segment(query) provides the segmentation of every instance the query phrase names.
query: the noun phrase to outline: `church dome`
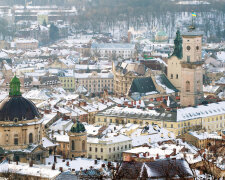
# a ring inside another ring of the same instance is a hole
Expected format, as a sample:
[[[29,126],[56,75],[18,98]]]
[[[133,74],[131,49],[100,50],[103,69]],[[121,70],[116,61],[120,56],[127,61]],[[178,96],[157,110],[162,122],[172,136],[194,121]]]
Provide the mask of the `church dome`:
[[[75,122],[73,126],[72,126],[70,131],[73,133],[81,133],[86,131],[86,130],[83,124],[78,121],[76,123]]]
[[[21,96],[20,87],[20,83],[19,79],[15,76],[11,81],[10,84],[10,88],[9,97],[3,100],[0,105],[0,121],[13,121],[30,120],[34,119],[36,117],[40,117],[38,110],[34,104],[29,100]]]
[[[35,105],[29,100],[21,96],[17,96],[19,97],[10,97],[5,99],[0,105],[0,121],[16,121],[27,120],[31,120],[35,118],[35,117],[39,117],[39,113]]]

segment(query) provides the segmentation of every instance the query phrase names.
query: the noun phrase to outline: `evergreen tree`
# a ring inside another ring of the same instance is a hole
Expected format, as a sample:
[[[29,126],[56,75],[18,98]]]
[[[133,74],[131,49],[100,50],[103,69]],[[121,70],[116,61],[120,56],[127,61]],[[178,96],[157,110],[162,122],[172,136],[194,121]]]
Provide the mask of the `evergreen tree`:
[[[42,24],[43,26],[47,27],[47,24],[45,18]]]
[[[56,27],[53,23],[50,25],[49,36],[50,40],[52,41],[56,41],[59,37],[59,31],[57,25]]]

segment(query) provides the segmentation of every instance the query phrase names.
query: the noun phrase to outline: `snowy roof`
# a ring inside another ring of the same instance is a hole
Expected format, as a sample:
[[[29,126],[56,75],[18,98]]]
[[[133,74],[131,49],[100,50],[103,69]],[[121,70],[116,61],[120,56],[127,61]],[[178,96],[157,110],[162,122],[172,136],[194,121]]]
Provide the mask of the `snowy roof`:
[[[57,146],[57,144],[54,144],[52,141],[45,137],[42,138],[42,143],[43,147],[47,148],[50,147]]]
[[[219,51],[221,52],[217,52],[217,55],[216,53],[218,60],[224,61],[225,63],[225,51]]]
[[[88,92],[86,88],[85,87],[80,85],[77,89],[76,92],[81,94],[82,93],[87,93]]]
[[[93,43],[91,47],[93,49],[129,49],[127,50],[133,49],[134,51],[135,47],[135,44],[123,43],[125,44],[119,43],[103,43],[99,44],[97,43]]]
[[[0,164],[0,172],[8,172],[17,173],[17,174],[33,176],[41,178],[53,179],[61,173],[59,170],[53,170],[49,167],[43,165],[39,165],[33,164],[33,167],[30,167],[29,164],[25,163],[20,163],[20,161],[18,165],[17,166],[15,162],[11,162],[9,165],[7,161],[4,161],[4,162]]]
[[[107,164],[107,162],[102,160],[98,160],[97,163],[98,164],[95,164],[95,160],[91,159],[83,158],[77,158],[71,161],[70,159],[69,162],[69,166],[65,165],[67,164],[67,161],[63,162],[63,159],[57,158],[57,163],[55,165],[56,169],[59,169],[59,167],[62,167],[64,171],[67,170],[75,169],[75,171],[80,171],[80,168],[87,169],[88,169],[92,166],[95,169],[100,169],[102,166],[102,164]],[[46,158],[46,165],[47,167],[51,167],[54,162],[54,156],[50,156],[49,158]]]
[[[161,75],[156,75],[155,78],[155,82],[165,90],[167,94],[174,93],[174,92],[178,92],[178,91],[168,79],[165,75],[166,74],[159,74]]]
[[[189,107],[177,110],[177,121],[185,121],[185,120],[201,118],[212,116],[225,114],[225,101],[223,101],[221,102],[208,104],[206,105],[201,105],[194,107]]]
[[[15,39],[14,42],[17,43],[38,43],[38,40],[34,39],[28,39],[18,38],[20,39]]]
[[[2,51],[0,53],[0,59],[8,59],[9,57],[7,53]]]
[[[52,113],[48,114],[44,114],[42,118],[43,121],[42,124],[45,125],[51,120],[58,115],[56,114],[58,113]]]
[[[220,86],[216,86],[206,85],[207,86],[203,86],[203,92],[214,93],[220,88]]]
[[[120,134],[121,135],[110,137],[108,137],[106,136],[102,138],[101,139],[97,138],[88,137],[87,140],[88,143],[99,144],[109,144],[120,143],[128,141],[132,141],[130,140],[132,139],[127,136]]]
[[[218,81],[214,82],[217,84],[224,84],[225,86],[225,77],[221,77]]]
[[[210,133],[206,132],[202,133],[194,132],[189,132],[190,135],[194,136],[199,139],[201,140],[206,139],[222,139],[222,137],[215,133]]]

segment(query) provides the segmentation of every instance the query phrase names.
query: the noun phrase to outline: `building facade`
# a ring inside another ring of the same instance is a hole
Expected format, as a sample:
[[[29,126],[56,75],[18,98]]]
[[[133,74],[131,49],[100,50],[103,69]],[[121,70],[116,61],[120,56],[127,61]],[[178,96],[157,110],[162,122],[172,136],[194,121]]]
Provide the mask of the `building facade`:
[[[148,76],[147,74],[145,65],[141,64],[137,61],[138,62],[132,61],[124,61],[126,62],[113,63],[114,84],[114,94],[118,95],[119,96],[127,95],[129,92],[129,90],[134,79],[138,77],[143,77]]]
[[[87,155],[87,133],[83,124],[78,121],[71,127],[71,129],[69,133],[68,131],[69,139],[70,152],[69,156],[70,158],[79,157],[86,157]]]
[[[100,56],[101,57],[105,57],[118,58],[118,57],[126,59],[131,58],[135,58],[136,54],[135,44],[128,44],[110,43],[104,43],[100,44],[94,43],[91,45],[91,51],[92,55]]]
[[[129,137],[122,135],[117,135],[119,136],[108,137],[99,139],[95,137],[89,137],[87,143],[87,157],[89,158],[96,159],[100,159],[108,161],[122,160],[122,152],[128,150],[132,148],[132,141]]]
[[[98,73],[95,71],[91,73],[75,73],[72,75],[68,75],[60,76],[59,78],[61,82],[64,89],[74,91],[78,90],[78,91],[83,89],[85,91],[91,93],[97,93],[104,92],[104,89],[106,89],[110,92],[113,92],[114,85],[113,82],[113,74],[111,73]]]
[[[139,108],[139,109],[132,106],[126,107],[117,107],[115,106],[99,112],[95,116],[95,125],[108,125],[112,123],[115,124],[125,124],[130,123],[143,125],[144,126],[149,124],[153,124],[157,125],[162,128],[164,128],[172,132],[177,136],[181,135],[191,130],[198,130],[203,129],[207,132],[212,132],[224,129],[225,127],[225,102],[212,103],[207,105],[202,105],[195,107],[190,107],[179,109],[176,111],[172,111],[158,112],[154,110],[144,109]]]
[[[10,82],[10,86],[9,97],[7,97],[1,102],[0,111],[0,133],[2,138],[0,140],[0,145],[6,152],[12,160],[16,161],[20,161],[24,162],[33,161],[37,163],[44,163],[45,159],[47,155],[46,149],[41,145],[42,141],[42,122],[41,117],[35,105],[30,101],[26,99],[21,96],[20,87],[20,83],[19,79],[15,76]]]

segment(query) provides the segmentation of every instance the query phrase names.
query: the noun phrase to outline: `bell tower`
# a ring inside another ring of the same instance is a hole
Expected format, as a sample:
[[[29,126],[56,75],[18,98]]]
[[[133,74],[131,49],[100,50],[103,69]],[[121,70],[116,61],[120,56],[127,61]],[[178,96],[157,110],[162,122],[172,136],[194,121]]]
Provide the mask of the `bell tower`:
[[[181,63],[181,106],[195,106],[201,103],[203,99],[203,73],[202,64],[203,64],[201,52],[202,48],[202,38],[203,34],[202,32],[198,32],[194,29],[190,29],[189,31],[182,34],[183,44],[183,57]]]

